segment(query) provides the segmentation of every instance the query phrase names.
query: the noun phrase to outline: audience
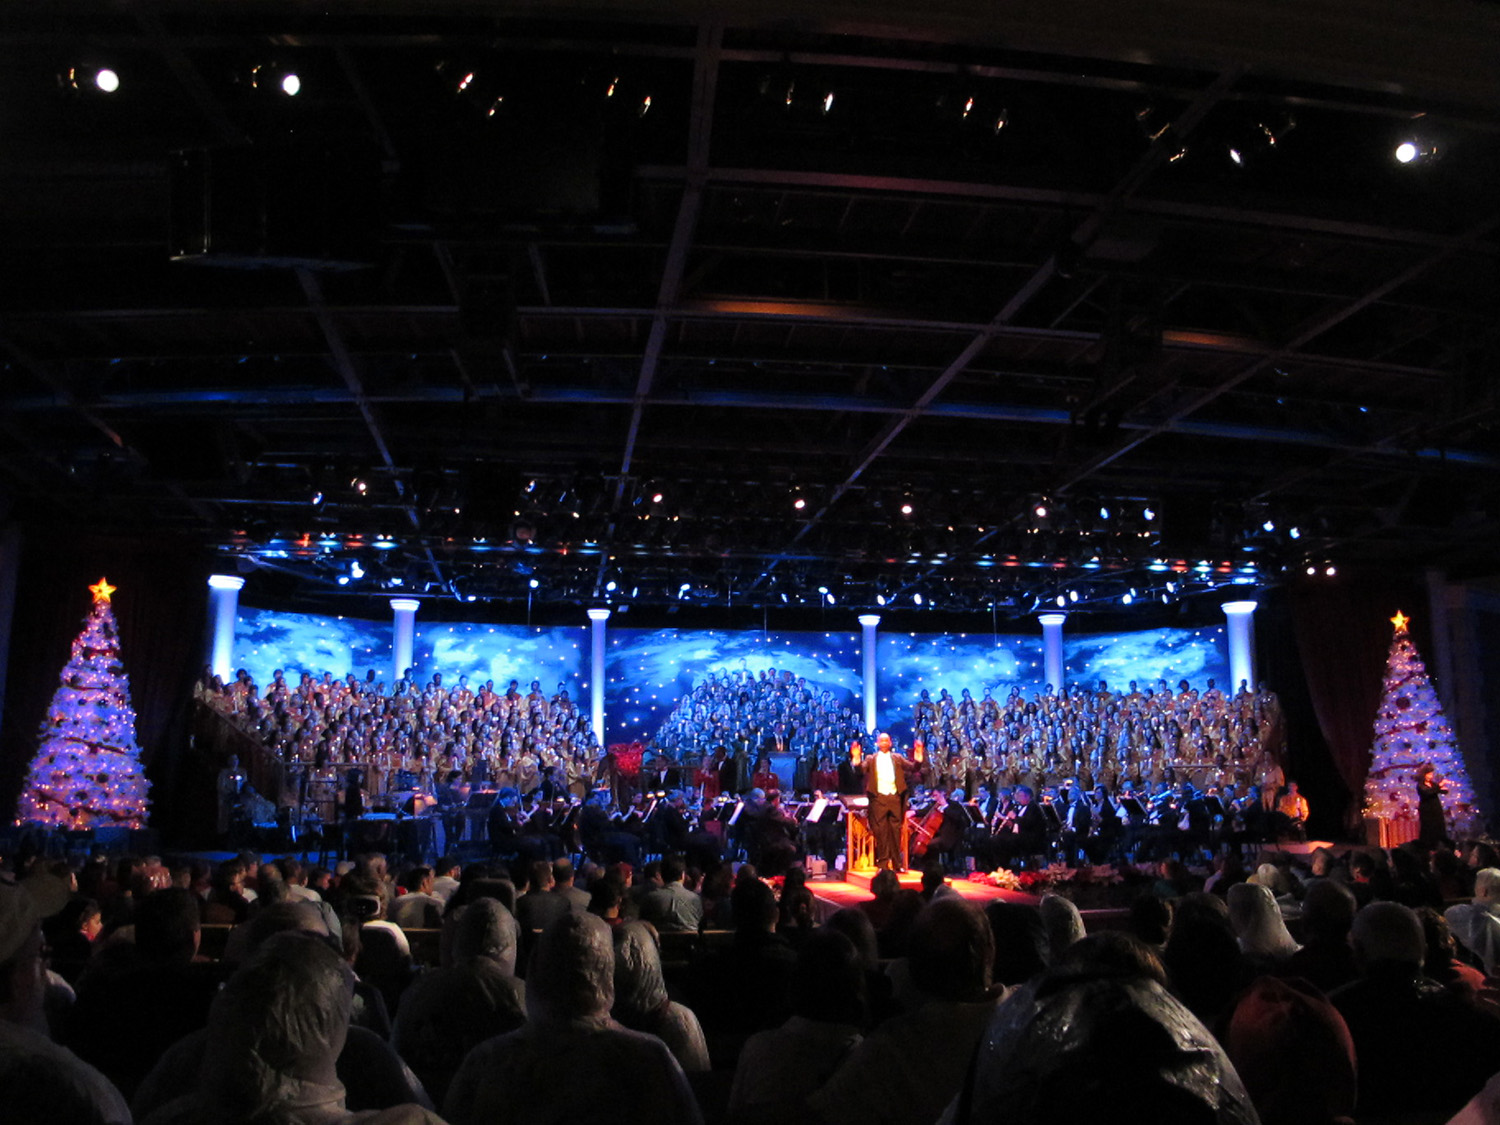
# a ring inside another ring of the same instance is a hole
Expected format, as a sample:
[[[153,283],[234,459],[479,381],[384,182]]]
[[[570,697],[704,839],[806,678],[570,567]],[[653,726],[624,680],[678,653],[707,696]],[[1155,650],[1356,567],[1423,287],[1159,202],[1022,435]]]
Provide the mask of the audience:
[[[1492,849],[1470,844],[1462,854],[1407,849],[1386,878],[1381,849],[1325,849],[1307,857],[1262,852],[1256,875],[1218,895],[1201,891],[1206,870],[1179,871],[1172,901],[1147,893],[1089,937],[1067,886],[1033,904],[995,899],[981,912],[949,887],[929,899],[897,885],[814,924],[815,884],[793,867],[776,894],[748,863],[693,876],[713,897],[707,911],[675,852],[647,864],[632,897],[629,867],[587,865],[578,890],[570,860],[519,865],[523,896],[499,866],[440,860],[445,895],[427,867],[361,854],[326,879],[297,860],[238,856],[215,869],[172,860],[91,857],[75,881],[68,863],[21,863],[36,875],[0,887],[0,1120],[128,1121],[127,1097],[140,1121],[341,1122],[367,1112],[377,1121],[432,1121],[434,1098],[455,1122],[613,1119],[758,1123],[772,1117],[821,1125],[873,1125],[998,1119],[1023,1121],[1093,1117],[1192,1120],[1308,1125],[1444,1122],[1478,1125],[1500,1097],[1500,1010],[1485,972],[1493,958],[1500,880]],[[1420,900],[1422,886],[1472,889],[1474,899],[1443,914],[1381,896]],[[65,950],[75,986],[38,969],[38,925]],[[517,913],[541,923],[528,969]],[[355,962],[390,996],[391,1027],[381,990],[349,971]],[[1031,1037],[1057,1035],[1046,1058]],[[1082,1074],[1092,1049],[1098,1074]]]
[[[382,1125],[414,1125],[441,1120],[419,1105],[403,1104],[370,1116],[350,1114],[336,1064],[348,1035],[352,984],[347,967],[325,942],[308,935],[289,933],[272,937],[256,951],[215,1000],[203,1044],[200,1075],[193,1091],[170,1101],[141,1118],[144,1125],[215,1125],[220,1122],[294,1121],[316,1125],[359,1121]]]
[[[568,914],[551,924],[542,934],[527,979],[527,1021],[520,1029],[488,1040],[468,1053],[450,1086],[443,1113],[451,1125],[484,1125],[498,1121],[527,1125],[534,1122],[608,1121],[646,1125],[698,1125],[702,1118],[684,1073],[666,1045],[657,1037],[624,1028],[608,1015],[614,1003],[614,954],[609,926],[595,916]]]
[[[1021,989],[998,1009],[983,1036],[968,1083],[954,1098],[942,1120],[953,1123],[1000,1121],[1042,1125],[1101,1120],[1162,1123],[1220,1122],[1226,1125],[1256,1125],[1256,1112],[1228,1057],[1206,1027],[1166,991],[1162,966],[1149,949],[1123,933],[1100,933],[1072,945],[1060,962]]]
[[[1412,908],[1389,901],[1372,903],[1356,914],[1350,934],[1360,978],[1334,991],[1329,998],[1345,1020],[1354,1043],[1358,1062],[1358,1100],[1363,1112],[1384,1115],[1457,1112],[1500,1068],[1500,1018],[1422,975],[1427,950],[1421,922]],[[1413,1048],[1420,1051],[1420,1068],[1413,1069]]]
[[[685,1006],[670,999],[662,971],[657,933],[648,921],[632,921],[613,930],[615,957],[615,1000],[611,1015],[624,1027],[654,1035],[667,1045],[685,1073],[691,1074],[710,1071],[709,1053],[701,1026],[695,1014]]]
[[[808,1103],[829,1125],[877,1125],[936,1120],[959,1089],[973,1051],[1006,991],[991,985],[995,943],[984,914],[974,905],[955,895],[935,898],[917,917],[911,931],[908,963],[911,981],[920,995],[919,1006],[876,1027],[856,1045]]]
[[[68,899],[68,886],[48,875],[34,875],[18,883],[0,882],[0,1090],[4,1090],[4,1119],[17,1125],[44,1125],[64,1121],[88,1125],[128,1125],[132,1118],[124,1098],[105,1076],[48,1037],[43,1009],[48,984],[42,922],[62,910]]]

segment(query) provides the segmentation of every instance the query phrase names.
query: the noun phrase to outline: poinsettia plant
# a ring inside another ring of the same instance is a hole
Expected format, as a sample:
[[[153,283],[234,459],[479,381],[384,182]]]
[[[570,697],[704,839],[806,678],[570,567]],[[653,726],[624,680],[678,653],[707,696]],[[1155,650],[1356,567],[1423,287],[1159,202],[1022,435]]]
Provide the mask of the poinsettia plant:
[[[641,771],[645,748],[641,742],[613,744],[607,749],[614,760],[616,769],[619,775],[632,779],[638,777]]]

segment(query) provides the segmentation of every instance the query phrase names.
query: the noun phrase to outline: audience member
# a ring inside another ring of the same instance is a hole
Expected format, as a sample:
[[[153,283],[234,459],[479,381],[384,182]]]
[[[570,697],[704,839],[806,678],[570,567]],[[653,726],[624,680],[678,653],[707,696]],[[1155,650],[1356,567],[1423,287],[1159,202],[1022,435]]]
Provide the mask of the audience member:
[[[639,902],[640,919],[650,922],[659,932],[697,932],[701,927],[703,916],[703,902],[699,895],[687,889],[684,884],[685,869],[681,858],[675,855],[668,855],[661,860],[660,873],[662,885],[649,891]]]
[[[980,1043],[969,1081],[942,1118],[953,1125],[990,1121],[1066,1125],[1091,1120],[1146,1121],[1163,1124],[1217,1122],[1226,1125],[1257,1125],[1255,1109],[1228,1059],[1210,1032],[1160,985],[1161,966],[1149,949],[1123,933],[1100,933],[1074,944],[1057,965],[1027,984],[998,1009]]]
[[[345,964],[322,940],[302,934],[277,934],[261,945],[215,1000],[201,1054],[201,1072],[194,1089],[142,1117],[143,1125],[186,1125],[283,1120],[316,1125],[360,1121],[390,1125],[441,1121],[433,1113],[416,1105],[403,1105],[369,1116],[350,1114],[336,1064],[348,1036],[352,979]]]
[[[444,1109],[450,1125],[486,1125],[497,1120],[520,1125],[545,1122],[609,1120],[627,1125],[700,1125],[701,1116],[682,1069],[661,1039],[622,1027],[608,1016],[614,1001],[614,955],[609,927],[595,916],[567,914],[550,925],[540,938],[527,981],[528,1022],[520,1029],[486,1041],[467,1055],[450,1086]]]
[[[791,980],[793,1015],[779,1027],[751,1035],[737,1060],[727,1108],[730,1121],[805,1120],[812,1114],[807,1099],[827,1082],[844,1057],[858,1044],[867,1019],[865,959],[846,935],[835,928],[826,928],[810,936],[799,949]],[[851,908],[838,913],[847,916],[841,925],[869,925],[863,914]],[[870,932],[866,955],[873,958],[873,936]]]
[[[4,1119],[15,1125],[51,1125],[57,1121],[85,1125],[128,1125],[132,1118],[123,1096],[103,1074],[48,1037],[43,1009],[47,980],[42,921],[57,914],[68,901],[68,886],[49,875],[34,875],[18,883],[0,882],[0,1088],[3,1092]]]
[[[1236,1004],[1223,1039],[1224,1047],[1260,1116],[1261,1125],[1347,1125],[1353,1118],[1357,1089],[1355,1047],[1343,1019],[1322,993],[1302,980],[1282,980],[1264,975],[1256,980]]]
[[[995,946],[990,926],[980,909],[955,895],[937,898],[920,913],[912,927],[908,964],[912,982],[925,1001],[921,1006],[876,1027],[849,1054],[808,1104],[831,1125],[901,1125],[915,1121],[935,1121],[961,1085],[970,1058],[1005,989],[991,986]]]
[[[1242,953],[1262,969],[1271,969],[1286,961],[1299,947],[1288,931],[1270,886],[1248,882],[1230,888],[1227,897],[1229,917]]]
[[[648,921],[632,921],[615,929],[613,935],[615,956],[613,1017],[624,1027],[654,1035],[667,1045],[686,1074],[700,1073],[710,1070],[709,1053],[701,1026],[695,1014],[685,1006],[671,1000],[663,977],[656,931]]]
[[[517,937],[512,917],[502,904],[494,899],[478,899],[463,909],[457,923],[453,963],[421,973],[403,995],[392,1033],[392,1043],[398,1054],[414,1071],[436,1103],[442,1104],[455,1071],[469,1051],[489,1038],[516,1029],[525,1022],[525,986],[516,976]]]
[[[1282,972],[1285,976],[1303,978],[1326,993],[1355,979],[1358,974],[1349,940],[1349,932],[1356,910],[1355,897],[1349,889],[1330,878],[1317,878],[1308,883],[1302,906],[1303,945],[1285,961]]]
[[[1479,870],[1475,876],[1473,902],[1449,907],[1444,915],[1453,934],[1462,945],[1478,958],[1488,976],[1500,976],[1500,868],[1489,867]]]
[[[1425,1113],[1454,1113],[1500,1069],[1500,1018],[1451,992],[1421,974],[1427,948],[1419,918],[1410,908],[1394,902],[1376,902],[1357,912],[1350,934],[1361,977],[1329,995],[1348,1026],[1358,1058],[1359,1104],[1366,1111],[1386,1115]],[[1413,1048],[1420,1052],[1420,1068],[1414,1068]]]

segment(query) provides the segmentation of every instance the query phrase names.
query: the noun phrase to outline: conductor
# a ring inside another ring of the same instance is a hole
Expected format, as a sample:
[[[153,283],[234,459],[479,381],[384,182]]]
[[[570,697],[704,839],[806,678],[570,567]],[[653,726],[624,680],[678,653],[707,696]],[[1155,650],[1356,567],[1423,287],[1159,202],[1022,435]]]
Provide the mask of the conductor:
[[[892,740],[888,734],[882,733],[877,737],[875,753],[866,757],[860,765],[863,771],[869,802],[869,824],[874,838],[876,867],[882,869],[899,869],[903,863],[901,841],[909,774],[916,767],[906,758],[892,752]]]

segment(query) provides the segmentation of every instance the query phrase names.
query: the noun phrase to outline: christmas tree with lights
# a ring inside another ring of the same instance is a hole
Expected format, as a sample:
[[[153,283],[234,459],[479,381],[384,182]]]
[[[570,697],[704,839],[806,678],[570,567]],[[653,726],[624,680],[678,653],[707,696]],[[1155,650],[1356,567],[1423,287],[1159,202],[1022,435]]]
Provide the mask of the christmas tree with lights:
[[[40,745],[32,765],[19,810],[19,821],[75,829],[114,826],[141,828],[146,825],[148,783],[143,773],[127,679],[121,661],[118,635],[110,598],[115,589],[104,579],[89,588],[95,597],[91,612],[73,646],[42,728]]]
[[[1441,799],[1450,830],[1458,838],[1479,828],[1480,818],[1464,761],[1421,657],[1407,632],[1407,617],[1399,611],[1393,619],[1395,633],[1388,656],[1382,696],[1374,726],[1373,759],[1365,784],[1365,815],[1396,820],[1417,820],[1417,772],[1427,762],[1447,785]]]

